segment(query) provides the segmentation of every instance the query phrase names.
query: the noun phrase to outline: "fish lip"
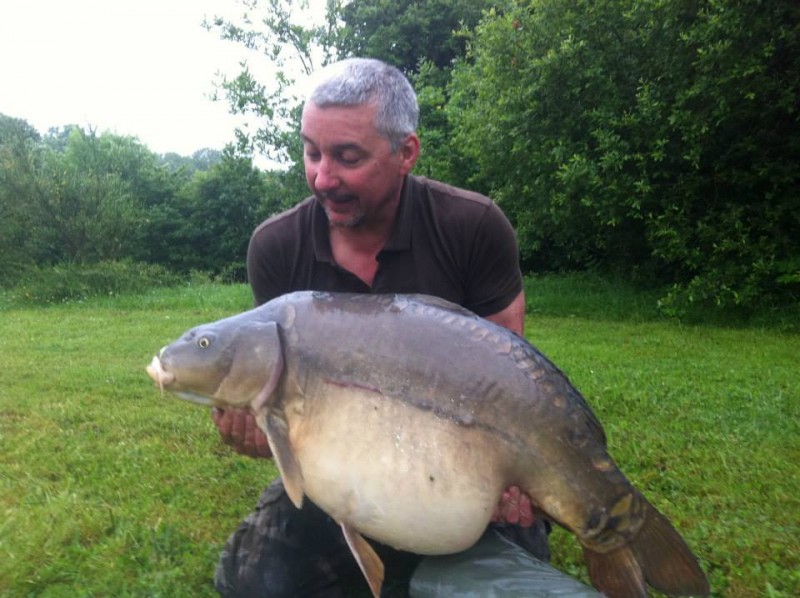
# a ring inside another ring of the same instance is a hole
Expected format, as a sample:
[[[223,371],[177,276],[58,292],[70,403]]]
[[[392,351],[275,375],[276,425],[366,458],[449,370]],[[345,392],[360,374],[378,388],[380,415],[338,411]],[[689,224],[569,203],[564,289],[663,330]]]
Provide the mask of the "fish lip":
[[[174,374],[163,369],[162,363],[160,358],[158,355],[153,357],[150,363],[146,368],[146,372],[150,377],[159,387],[162,393],[165,387],[167,387],[174,382],[175,378]]]

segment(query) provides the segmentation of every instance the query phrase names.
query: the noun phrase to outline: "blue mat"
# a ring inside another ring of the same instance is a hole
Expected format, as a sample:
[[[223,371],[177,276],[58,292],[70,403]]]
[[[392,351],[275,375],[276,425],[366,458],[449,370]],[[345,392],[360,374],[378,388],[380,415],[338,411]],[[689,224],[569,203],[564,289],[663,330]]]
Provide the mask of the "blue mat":
[[[598,598],[603,596],[597,591],[534,557],[521,548],[510,542],[491,529],[469,550],[454,555],[427,557],[419,564],[411,579],[409,593],[410,598],[443,598],[448,597],[471,598]]]

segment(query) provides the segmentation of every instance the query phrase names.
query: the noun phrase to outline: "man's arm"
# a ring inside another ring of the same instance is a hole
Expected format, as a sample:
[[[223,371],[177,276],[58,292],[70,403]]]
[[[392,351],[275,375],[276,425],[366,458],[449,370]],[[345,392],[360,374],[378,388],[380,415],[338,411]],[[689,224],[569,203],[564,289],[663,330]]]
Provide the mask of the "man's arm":
[[[505,309],[492,315],[486,316],[486,319],[507,328],[520,336],[523,336],[524,328],[525,304],[524,290],[520,292]]]
[[[503,492],[500,502],[496,508],[492,517],[492,521],[519,525],[523,527],[530,527],[534,521],[530,497],[520,491],[519,487],[511,486]],[[522,337],[524,330],[525,302],[524,291],[521,291],[507,307],[499,312],[486,317],[486,319],[507,328]]]

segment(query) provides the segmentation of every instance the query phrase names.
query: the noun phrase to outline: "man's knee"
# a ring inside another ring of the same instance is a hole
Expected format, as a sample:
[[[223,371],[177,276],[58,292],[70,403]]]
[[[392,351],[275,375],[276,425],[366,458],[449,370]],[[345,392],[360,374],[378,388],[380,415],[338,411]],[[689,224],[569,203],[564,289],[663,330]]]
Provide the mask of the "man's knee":
[[[343,595],[339,582],[342,572],[356,567],[337,525],[310,502],[301,510],[295,509],[278,479],[263,493],[255,510],[240,525],[228,540],[222,552],[215,573],[214,586],[222,596],[250,597],[316,596],[334,597]]]

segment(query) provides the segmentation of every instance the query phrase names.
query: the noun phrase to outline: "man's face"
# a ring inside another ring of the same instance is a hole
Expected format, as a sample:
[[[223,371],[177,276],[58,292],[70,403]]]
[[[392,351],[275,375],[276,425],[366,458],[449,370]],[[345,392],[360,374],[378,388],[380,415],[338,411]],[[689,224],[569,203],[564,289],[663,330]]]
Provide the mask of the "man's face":
[[[321,108],[310,102],[304,108],[301,124],[301,134],[304,144],[304,161],[307,183],[325,210],[331,226],[354,227],[392,216],[402,188],[403,177],[411,170],[418,154],[418,142],[414,135],[396,152],[392,152],[389,141],[378,133],[373,124],[376,107],[370,105],[351,107],[331,107]]]

